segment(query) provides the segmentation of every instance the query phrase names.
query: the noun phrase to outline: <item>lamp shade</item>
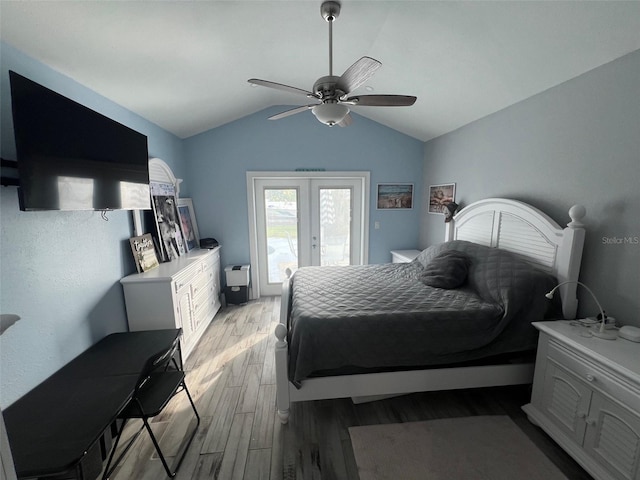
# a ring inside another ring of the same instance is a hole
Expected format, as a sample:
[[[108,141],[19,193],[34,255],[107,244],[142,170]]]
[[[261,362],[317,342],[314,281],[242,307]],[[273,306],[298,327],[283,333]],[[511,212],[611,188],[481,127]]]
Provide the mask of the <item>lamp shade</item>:
[[[327,125],[332,126],[342,121],[349,112],[349,110],[346,106],[336,103],[322,103],[324,104],[317,105],[312,108],[312,112],[317,118],[321,122]]]

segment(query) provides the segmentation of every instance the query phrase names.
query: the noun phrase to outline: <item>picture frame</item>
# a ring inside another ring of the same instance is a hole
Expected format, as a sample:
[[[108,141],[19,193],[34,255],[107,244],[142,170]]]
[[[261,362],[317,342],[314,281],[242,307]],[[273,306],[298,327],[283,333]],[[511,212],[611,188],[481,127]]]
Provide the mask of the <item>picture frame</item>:
[[[384,209],[413,209],[413,199],[414,187],[413,183],[384,183],[377,186],[376,208],[381,210]]]
[[[431,185],[429,188],[428,213],[433,214],[440,214],[444,215],[446,206],[448,204],[455,201],[455,183],[448,183],[446,184]]]
[[[157,267],[159,265],[152,236],[151,234],[147,233],[142,235],[133,237],[130,238],[130,244],[138,273],[142,273]]]
[[[180,217],[181,225],[186,247],[188,251],[192,250],[199,247],[199,234],[192,198],[178,198],[178,213]]]
[[[172,184],[151,182],[150,187],[153,210],[156,223],[161,256],[163,261],[171,261],[187,253],[184,243],[179,215],[177,207],[177,201],[175,193],[175,186]]]

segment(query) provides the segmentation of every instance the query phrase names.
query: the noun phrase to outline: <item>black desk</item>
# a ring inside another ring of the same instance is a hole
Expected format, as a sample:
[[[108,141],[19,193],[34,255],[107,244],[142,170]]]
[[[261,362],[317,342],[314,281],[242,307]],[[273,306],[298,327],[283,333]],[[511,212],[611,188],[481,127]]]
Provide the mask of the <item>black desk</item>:
[[[46,380],[4,410],[3,415],[18,478],[24,479],[51,476],[63,478],[95,479],[102,467],[102,462],[110,445],[110,436],[105,433],[132,396],[138,377],[148,357],[166,347],[170,346],[181,333],[180,329],[171,329],[111,334],[92,346]]]

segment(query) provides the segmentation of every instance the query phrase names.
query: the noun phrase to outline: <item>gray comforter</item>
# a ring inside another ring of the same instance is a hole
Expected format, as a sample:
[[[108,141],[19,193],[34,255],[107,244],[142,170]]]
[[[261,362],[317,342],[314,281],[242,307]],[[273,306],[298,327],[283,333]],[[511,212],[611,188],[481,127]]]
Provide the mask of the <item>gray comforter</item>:
[[[537,337],[529,322],[543,319],[549,302],[543,295],[555,284],[555,278],[532,267],[528,263],[509,253],[463,241],[454,241],[430,247],[411,263],[334,267],[305,267],[296,271],[292,278],[291,314],[289,321],[289,377],[296,386],[307,377],[341,370],[410,368],[467,361],[507,352],[517,352],[535,348]],[[421,274],[443,251],[451,249],[464,252],[470,260],[467,277],[460,288],[444,289],[427,286],[420,279]]]

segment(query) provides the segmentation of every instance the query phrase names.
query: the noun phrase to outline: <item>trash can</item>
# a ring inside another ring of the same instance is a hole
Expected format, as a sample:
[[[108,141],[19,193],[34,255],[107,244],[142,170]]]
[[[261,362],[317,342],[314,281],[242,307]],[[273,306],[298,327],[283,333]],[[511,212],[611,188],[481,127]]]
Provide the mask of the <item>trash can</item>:
[[[249,299],[250,269],[250,265],[229,265],[225,267],[226,284],[225,295],[227,304],[233,304],[237,305],[246,304]]]

